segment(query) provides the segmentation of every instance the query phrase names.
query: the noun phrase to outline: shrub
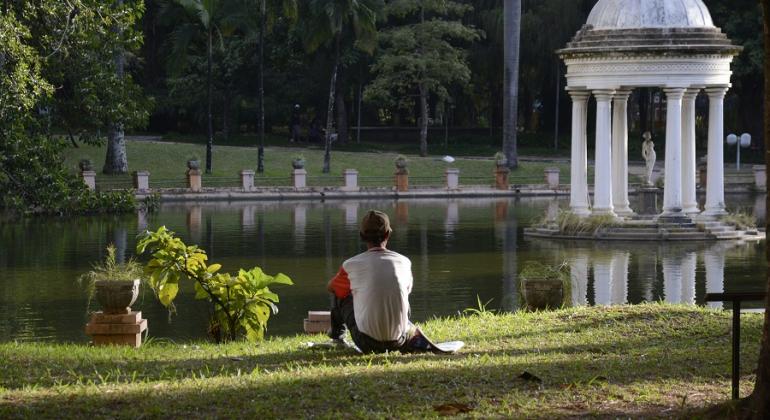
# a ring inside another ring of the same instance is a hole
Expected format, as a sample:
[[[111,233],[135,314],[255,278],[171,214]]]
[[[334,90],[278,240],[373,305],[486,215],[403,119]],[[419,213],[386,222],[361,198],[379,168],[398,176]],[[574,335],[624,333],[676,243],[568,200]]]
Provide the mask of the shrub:
[[[247,271],[242,269],[235,275],[217,272],[221,269],[221,264],[207,264],[207,256],[204,250],[194,245],[188,246],[163,226],[155,232],[149,231],[142,235],[137,246],[137,254],[142,254],[146,251],[150,252],[152,257],[145,267],[145,272],[149,277],[147,283],[162,304],[173,312],[173,302],[179,290],[179,281],[185,279],[194,282],[195,298],[208,300],[213,307],[209,328],[210,333],[216,342],[236,340],[240,336],[245,336],[250,342],[262,339],[271,313],[277,313],[278,296],[267,287],[272,284],[294,284],[289,277],[280,273],[274,276],[267,275],[258,266]]]

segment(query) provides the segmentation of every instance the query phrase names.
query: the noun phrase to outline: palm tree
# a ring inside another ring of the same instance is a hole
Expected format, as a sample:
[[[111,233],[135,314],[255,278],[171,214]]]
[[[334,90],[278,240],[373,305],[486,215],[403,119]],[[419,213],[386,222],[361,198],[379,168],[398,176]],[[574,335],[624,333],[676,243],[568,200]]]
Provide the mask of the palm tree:
[[[521,7],[521,0],[512,0],[504,2],[504,99],[503,150],[510,169],[515,169],[518,165],[517,138],[518,100],[519,61],[520,49]]]
[[[343,38],[347,30],[352,29],[352,38],[356,47],[366,52],[372,52],[376,45],[376,23],[378,14],[383,8],[383,0],[310,0],[309,7],[311,22],[305,36],[306,49],[310,52],[315,51],[324,44],[333,43],[334,55],[334,61],[330,83],[327,111],[327,117],[323,173],[330,173],[330,166],[331,138],[332,134],[334,105],[336,97],[336,91],[341,64],[340,59],[343,46]]]
[[[280,11],[285,16],[294,21],[297,15],[297,0],[259,0],[259,29],[258,33],[259,55],[258,97],[259,107],[258,125],[259,133],[258,160],[257,173],[264,173],[264,148],[265,128],[264,85],[264,35],[272,27],[272,23],[276,20]]]
[[[217,23],[221,16],[221,10],[222,0],[173,0],[181,7],[194,19],[194,23],[187,23],[179,25],[171,35],[174,42],[173,49],[175,58],[186,55],[186,51],[196,32],[204,32],[206,36],[207,76],[207,129],[206,162],[205,172],[209,175],[212,171],[213,124],[212,103],[213,99],[212,82],[213,41],[215,32],[221,35]],[[184,62],[172,59],[172,61],[177,63]]]
[[[766,418],[770,417],[770,277],[768,277],[767,296],[765,303],[765,315],[762,341],[754,391],[749,400],[751,404],[749,417],[756,419]],[[770,0],[760,0],[763,8],[764,32],[764,47],[765,51],[764,72],[765,88],[764,95],[764,131],[765,145],[770,139]],[[766,154],[766,166],[770,171],[770,154]],[[767,254],[768,261],[770,265],[770,254]]]

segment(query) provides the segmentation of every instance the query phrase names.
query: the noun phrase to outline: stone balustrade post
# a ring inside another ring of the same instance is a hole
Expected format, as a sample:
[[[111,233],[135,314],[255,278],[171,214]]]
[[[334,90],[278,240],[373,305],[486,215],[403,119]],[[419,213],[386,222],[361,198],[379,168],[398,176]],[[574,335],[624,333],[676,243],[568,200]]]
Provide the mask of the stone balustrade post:
[[[307,184],[307,171],[304,169],[294,169],[292,172],[292,177],[293,185],[295,189],[301,189],[306,188]]]
[[[445,176],[446,188],[449,190],[459,190],[459,178],[460,170],[453,168],[448,168],[445,172]]]
[[[544,171],[546,183],[550,189],[558,189],[560,184],[560,168],[546,168]]]
[[[200,192],[202,189],[202,184],[201,173],[199,169],[189,169],[186,173],[187,177],[188,188],[193,192]]]
[[[145,192],[149,191],[149,179],[150,173],[147,171],[135,171],[133,174],[133,185],[137,192]]]
[[[767,178],[766,169],[765,165],[754,165],[753,168],[755,183],[756,188],[760,190],[765,190],[767,186]]]
[[[81,171],[81,177],[83,181],[88,188],[89,190],[94,191],[96,186],[96,180],[95,182],[96,172],[94,171]]]
[[[240,174],[242,189],[247,192],[253,190],[254,186],[254,182],[255,170],[241,170]]]
[[[395,177],[395,183],[396,191],[400,192],[404,192],[408,191],[409,187],[408,174],[408,170],[405,168],[398,168],[394,175]]]
[[[358,180],[358,171],[354,169],[346,169],[343,171],[343,175],[345,186],[341,189],[344,191],[359,191]]]

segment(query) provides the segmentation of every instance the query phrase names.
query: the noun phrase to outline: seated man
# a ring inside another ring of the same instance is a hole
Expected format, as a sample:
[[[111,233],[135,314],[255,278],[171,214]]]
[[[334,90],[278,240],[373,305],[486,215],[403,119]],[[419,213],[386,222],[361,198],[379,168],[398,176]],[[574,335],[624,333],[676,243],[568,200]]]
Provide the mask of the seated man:
[[[408,297],[412,289],[413,279],[411,269],[411,261],[406,257],[386,248],[392,231],[388,216],[382,212],[371,210],[363,218],[360,228],[360,237],[367,245],[368,250],[345,261],[336,276],[330,280],[327,289],[334,294],[334,306],[331,312],[331,330],[329,334],[333,340],[342,340],[346,326],[349,331],[352,339],[363,353],[377,353],[396,350],[408,351],[415,337],[416,329],[407,319],[410,309]]]

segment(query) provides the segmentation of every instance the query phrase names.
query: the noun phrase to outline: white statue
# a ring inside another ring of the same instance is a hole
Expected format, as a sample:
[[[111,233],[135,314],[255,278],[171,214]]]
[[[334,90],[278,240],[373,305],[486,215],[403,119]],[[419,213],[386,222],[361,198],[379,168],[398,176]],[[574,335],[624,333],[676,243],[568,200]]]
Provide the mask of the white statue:
[[[646,164],[646,178],[644,184],[646,186],[653,186],[652,175],[654,167],[656,160],[656,153],[654,149],[654,144],[651,139],[652,137],[649,131],[643,134],[644,141],[642,147],[642,155],[645,160]]]

